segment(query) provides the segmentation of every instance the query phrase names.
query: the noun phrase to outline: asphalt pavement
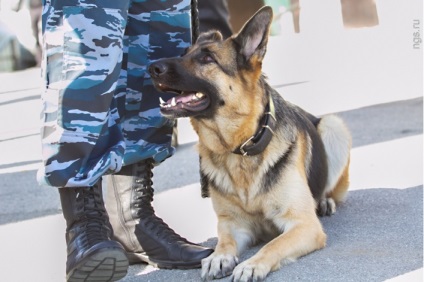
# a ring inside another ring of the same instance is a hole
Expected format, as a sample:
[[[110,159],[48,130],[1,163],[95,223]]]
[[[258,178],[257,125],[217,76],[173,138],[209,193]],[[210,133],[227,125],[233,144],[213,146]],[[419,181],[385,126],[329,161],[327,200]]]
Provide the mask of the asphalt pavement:
[[[289,28],[280,35],[271,37],[264,68],[270,83],[288,100],[317,115],[336,113],[345,119],[352,133],[353,143],[350,174],[351,178],[350,192],[346,201],[333,216],[321,219],[328,238],[327,247],[299,259],[270,274],[267,281],[423,281],[423,46],[417,49],[413,46],[414,20],[420,20],[420,30],[422,35],[422,1],[410,1],[407,7],[388,0],[376,2],[380,13],[380,26],[370,28],[347,30],[340,27],[320,27],[321,16],[316,16],[302,22],[303,32],[295,35]],[[11,73],[0,73],[0,281],[22,282],[27,281],[52,282],[65,281],[66,247],[64,237],[65,223],[61,215],[58,194],[55,188],[39,186],[36,181],[36,172],[41,163],[39,124],[41,84],[40,69],[32,69]],[[194,242],[213,247],[216,243],[216,219],[209,199],[201,199],[198,169],[198,156],[195,149],[197,137],[186,118],[179,121],[179,144],[176,154],[154,170],[154,186],[156,191],[154,205],[158,215],[180,234]],[[127,276],[120,281],[168,281],[177,282],[200,281],[200,270],[160,270],[144,264],[131,266]],[[250,257],[262,246],[254,246],[241,256],[241,261]],[[230,281],[226,278],[217,281]]]

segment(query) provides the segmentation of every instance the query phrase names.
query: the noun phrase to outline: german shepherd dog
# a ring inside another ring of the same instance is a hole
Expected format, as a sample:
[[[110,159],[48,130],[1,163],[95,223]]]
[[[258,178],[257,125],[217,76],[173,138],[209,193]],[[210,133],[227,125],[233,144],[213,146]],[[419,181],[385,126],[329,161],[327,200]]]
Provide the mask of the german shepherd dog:
[[[214,253],[202,261],[201,275],[204,280],[221,278],[232,274],[233,281],[259,281],[264,279],[270,271],[276,270],[284,263],[324,247],[326,243],[326,237],[318,216],[334,214],[337,205],[344,200],[349,185],[348,174],[351,144],[351,136],[344,122],[335,115],[326,115],[319,118],[286,101],[272,88],[268,85],[261,69],[267,45],[273,10],[267,6],[259,10],[242,28],[240,32],[225,40],[217,30],[202,33],[195,44],[182,57],[162,59],[151,64],[149,70],[155,87],[164,92],[175,92],[176,96],[168,101],[161,100],[161,113],[168,118],[190,117],[191,123],[199,138],[198,148],[200,159],[202,194],[210,196],[218,219],[218,242]],[[267,242],[253,257],[239,264],[238,256],[249,246],[260,241]]]

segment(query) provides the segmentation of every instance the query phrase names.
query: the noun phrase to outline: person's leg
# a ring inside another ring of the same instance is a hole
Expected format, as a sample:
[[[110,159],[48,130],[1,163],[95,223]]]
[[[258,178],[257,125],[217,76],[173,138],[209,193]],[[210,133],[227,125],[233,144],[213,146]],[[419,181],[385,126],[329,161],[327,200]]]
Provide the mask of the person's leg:
[[[94,185],[101,176],[108,172],[120,170],[125,149],[125,143],[117,122],[118,116],[114,94],[121,70],[123,38],[127,15],[125,1],[101,0],[84,1],[85,5],[74,1],[47,1],[44,7],[43,22],[43,62],[42,66],[45,88],[42,94],[42,154],[44,165],[38,172],[38,181],[42,184],[55,187],[86,187]]]
[[[205,32],[212,29],[219,30],[223,34],[224,38],[226,38],[232,35],[232,29],[230,23],[230,16],[227,3],[227,0],[198,0],[198,5],[200,25],[200,32]]]
[[[147,262],[162,268],[187,268],[200,267],[202,260],[214,251],[191,243],[177,234],[156,215],[151,203],[153,199],[152,166],[157,165],[173,154],[174,150],[171,146],[171,137],[174,123],[160,115],[159,100],[160,95],[164,100],[170,99],[169,94],[160,93],[154,88],[146,70],[150,62],[166,57],[180,56],[191,43],[191,0],[173,0],[163,1],[149,0],[141,2],[133,2],[129,10],[129,18],[125,36],[125,49],[124,59],[128,61],[123,66],[122,78],[116,94],[121,121],[120,125],[126,142],[124,165],[120,172],[107,176],[107,193],[106,204],[116,239],[124,245],[131,263]]]
[[[43,107],[42,111],[43,125],[41,134],[42,138],[42,151],[44,166],[39,171],[37,176],[40,183],[58,188],[64,217],[66,221],[67,262],[66,269],[67,281],[115,281],[125,276],[128,268],[128,260],[121,244],[112,240],[112,231],[104,205],[102,196],[101,177],[107,171],[120,170],[125,147],[122,135],[116,123],[117,115],[113,94],[120,71],[122,56],[122,40],[126,23],[128,3],[124,1],[86,1],[82,3],[71,1],[51,1],[45,0],[43,10],[43,71],[46,84],[42,97]]]

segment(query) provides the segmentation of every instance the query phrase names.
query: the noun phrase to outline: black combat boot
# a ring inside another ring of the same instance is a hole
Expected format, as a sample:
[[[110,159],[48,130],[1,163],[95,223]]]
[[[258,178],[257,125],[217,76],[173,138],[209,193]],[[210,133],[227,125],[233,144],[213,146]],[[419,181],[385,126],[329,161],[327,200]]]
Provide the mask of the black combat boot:
[[[112,226],[113,226],[115,239],[122,243],[127,252],[130,263],[136,263],[145,262],[157,267],[162,268],[171,269],[175,268],[182,269],[197,268],[201,266],[201,260],[211,254],[213,250],[190,242],[177,234],[161,219],[157,217],[151,203],[153,200],[152,175],[153,163],[150,159],[139,163],[123,167],[118,174],[107,176],[107,190],[106,205]]]
[[[116,281],[122,278],[126,275],[129,263],[124,250],[121,244],[110,239],[113,235],[103,201],[102,196],[101,179],[98,183],[92,187],[70,188],[60,188],[59,190],[61,203],[64,217],[67,225],[66,232],[67,254],[67,261],[66,265],[67,281]]]

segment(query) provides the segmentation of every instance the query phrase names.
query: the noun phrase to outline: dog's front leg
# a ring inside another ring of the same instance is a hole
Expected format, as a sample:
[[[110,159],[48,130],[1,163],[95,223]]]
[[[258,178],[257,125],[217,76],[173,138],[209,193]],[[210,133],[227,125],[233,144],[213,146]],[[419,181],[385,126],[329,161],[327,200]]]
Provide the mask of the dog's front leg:
[[[218,242],[213,254],[202,260],[202,267],[201,276],[203,280],[218,279],[230,275],[238,263],[238,256],[253,240],[253,235],[247,227],[235,224],[235,220],[228,216],[218,216]]]
[[[292,261],[315,250],[325,247],[326,236],[317,218],[315,219],[310,219],[293,222],[293,226],[265,245],[259,252],[249,259],[238,265],[233,272],[233,281],[239,282],[256,281],[261,281],[265,279],[269,272],[277,270],[283,261]]]

